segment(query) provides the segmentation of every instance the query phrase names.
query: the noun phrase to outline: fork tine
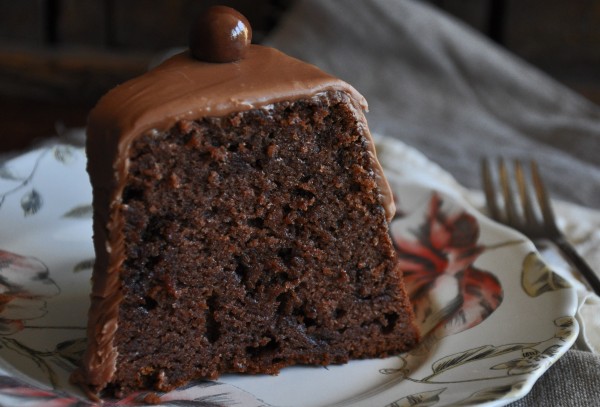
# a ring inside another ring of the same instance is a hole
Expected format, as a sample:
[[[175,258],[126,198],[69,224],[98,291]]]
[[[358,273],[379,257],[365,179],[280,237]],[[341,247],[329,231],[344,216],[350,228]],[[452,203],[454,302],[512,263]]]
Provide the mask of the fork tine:
[[[542,214],[544,226],[548,231],[557,232],[557,228],[554,214],[549,197],[544,186],[536,161],[532,160],[530,163],[532,178],[537,198]]]
[[[530,161],[531,173],[531,178],[537,202],[542,215],[542,225],[529,193],[523,166],[517,159],[515,162],[514,175],[521,200],[524,216],[517,212],[508,171],[504,162],[500,157],[498,167],[498,176],[501,190],[501,194],[497,191],[489,162],[484,158],[481,162],[482,179],[488,208],[492,218],[518,230],[533,239],[550,239],[575,269],[579,271],[596,294],[600,295],[600,278],[577,252],[557,227],[550,200],[542,181],[536,161]],[[497,195],[503,196],[504,202],[504,217],[496,199]]]
[[[501,157],[499,160],[499,170],[500,180],[504,201],[506,212],[506,218],[507,224],[515,228],[519,228],[519,223],[512,188],[510,184],[510,180],[505,162]]]
[[[600,295],[600,278],[567,240],[557,227],[549,196],[545,188],[536,162],[533,159],[530,163],[533,182],[540,207],[542,212],[544,227],[548,236],[562,252],[576,270],[578,270],[596,294]]]
[[[515,174],[517,185],[525,219],[525,224],[532,225],[537,224],[537,219],[532,203],[530,194],[528,192],[527,182],[524,173],[523,167],[521,162],[517,159],[515,162]]]
[[[489,161],[485,157],[481,161],[481,171],[482,175],[483,185],[487,206],[490,213],[491,218],[496,220],[500,220],[500,213],[496,199],[496,192],[494,186],[494,182],[492,178]]]

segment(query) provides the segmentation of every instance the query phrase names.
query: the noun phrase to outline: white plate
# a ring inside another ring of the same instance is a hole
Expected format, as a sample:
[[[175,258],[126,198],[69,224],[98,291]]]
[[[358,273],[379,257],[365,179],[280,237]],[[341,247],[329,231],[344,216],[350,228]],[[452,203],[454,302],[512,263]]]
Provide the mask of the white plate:
[[[401,178],[391,180],[401,214],[391,225],[394,242],[403,248],[403,261],[410,290],[417,293],[414,303],[420,323],[427,334],[419,347],[409,353],[386,359],[355,361],[342,366],[285,368],[278,376],[227,375],[215,382],[199,382],[160,396],[163,404],[215,405],[272,406],[389,406],[504,405],[525,395],[536,381],[574,342],[579,329],[575,320],[576,294],[562,278],[544,266],[531,243],[515,232],[491,222],[477,212],[441,193]],[[91,190],[85,170],[86,159],[82,148],[58,145],[30,152],[0,165],[0,406],[87,403],[80,391],[68,384],[68,377],[83,350],[93,249],[91,239]],[[123,406],[143,404],[144,392],[116,402]]]

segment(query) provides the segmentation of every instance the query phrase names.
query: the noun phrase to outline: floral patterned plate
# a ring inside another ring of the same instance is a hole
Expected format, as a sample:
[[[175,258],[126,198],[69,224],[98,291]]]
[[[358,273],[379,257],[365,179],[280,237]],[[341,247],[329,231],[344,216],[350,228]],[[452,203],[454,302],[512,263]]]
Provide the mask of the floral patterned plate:
[[[517,233],[493,223],[464,204],[440,192],[405,179],[389,177],[398,199],[399,212],[392,225],[392,237],[400,252],[407,284],[425,338],[416,350],[387,359],[355,361],[343,366],[286,368],[277,376],[226,375],[217,381],[199,381],[166,394],[136,393],[123,400],[105,400],[105,405],[141,405],[150,398],[164,405],[225,406],[437,406],[482,404],[500,407],[525,395],[543,372],[572,345],[579,329],[575,320],[576,294],[566,281],[546,267],[530,242]],[[91,190],[85,170],[85,155],[83,149],[66,145],[55,145],[30,152],[0,165],[0,406],[84,406],[93,404],[67,381],[83,350],[93,249],[91,239]]]

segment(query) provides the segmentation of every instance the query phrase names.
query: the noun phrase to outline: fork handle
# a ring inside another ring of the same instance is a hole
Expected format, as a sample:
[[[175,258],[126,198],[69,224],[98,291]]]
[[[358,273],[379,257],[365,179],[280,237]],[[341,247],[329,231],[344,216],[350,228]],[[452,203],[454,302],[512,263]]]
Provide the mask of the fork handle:
[[[563,236],[552,239],[555,244],[575,269],[580,272],[596,294],[600,296],[600,279],[596,273],[591,268],[588,264],[579,254],[575,249]]]

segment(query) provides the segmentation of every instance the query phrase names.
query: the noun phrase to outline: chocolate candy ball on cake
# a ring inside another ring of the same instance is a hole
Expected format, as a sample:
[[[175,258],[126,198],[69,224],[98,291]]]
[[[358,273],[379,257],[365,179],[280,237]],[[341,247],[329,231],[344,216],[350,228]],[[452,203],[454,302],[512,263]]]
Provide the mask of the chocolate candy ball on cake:
[[[195,21],[190,32],[190,53],[197,59],[208,62],[233,62],[242,59],[245,55],[252,38],[252,29],[247,19],[240,13],[230,7],[222,6],[215,6],[210,8]]]
[[[90,114],[87,139],[88,169],[93,188],[95,261],[88,330],[88,347],[80,368],[72,377],[92,394],[122,396],[139,388],[167,391],[198,378],[214,378],[229,372],[275,374],[288,365],[344,363],[351,359],[390,356],[411,348],[419,338],[387,227],[395,211],[391,193],[380,166],[363,112],[367,102],[351,85],[269,47],[249,44],[249,37],[236,37],[227,23],[247,34],[251,32],[244,20],[222,8],[216,11],[224,22],[199,30],[191,52],[180,53],[143,75],[118,86],[103,97]],[[214,59],[228,39],[237,43]]]

